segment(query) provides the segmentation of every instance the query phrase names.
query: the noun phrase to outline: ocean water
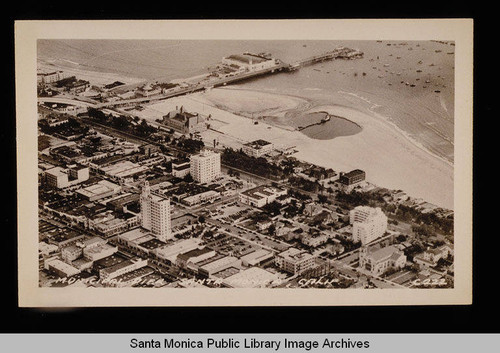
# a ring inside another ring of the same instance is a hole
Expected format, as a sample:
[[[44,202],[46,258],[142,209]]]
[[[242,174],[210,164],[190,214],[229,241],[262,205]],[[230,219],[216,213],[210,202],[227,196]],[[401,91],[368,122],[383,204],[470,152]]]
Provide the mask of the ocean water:
[[[368,112],[393,124],[410,138],[434,154],[453,164],[454,156],[454,46],[430,41],[277,41],[137,40],[39,40],[37,44],[38,60],[69,68],[112,73],[149,80],[168,81],[206,73],[220,61],[222,57],[247,51],[256,53],[269,52],[275,57],[289,63],[330,50],[340,45],[362,50],[365,58],[357,60],[334,60],[309,66],[292,73],[282,73],[242,82],[238,86],[249,89],[264,90],[306,98],[319,105],[324,104],[342,105]],[[315,139],[335,138],[336,133],[315,127],[302,131]],[[289,121],[292,126],[303,126],[301,119],[307,122],[310,116],[297,114]],[[329,127],[344,123],[336,120],[328,122]]]

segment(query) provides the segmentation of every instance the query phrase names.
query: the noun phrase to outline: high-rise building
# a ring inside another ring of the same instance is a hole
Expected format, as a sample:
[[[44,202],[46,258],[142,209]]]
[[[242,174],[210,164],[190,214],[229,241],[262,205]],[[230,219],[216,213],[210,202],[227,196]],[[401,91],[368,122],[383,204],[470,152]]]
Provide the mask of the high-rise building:
[[[191,157],[190,169],[190,173],[194,180],[200,183],[205,183],[210,182],[218,178],[221,174],[221,161],[220,154],[209,150],[203,150],[198,154]]]
[[[160,240],[164,241],[172,238],[171,227],[170,204],[170,200],[163,196],[153,193],[150,188],[149,184],[146,180],[140,196],[141,212],[141,227],[150,231]]]
[[[383,235],[387,228],[387,217],[380,208],[374,208],[366,206],[359,206],[350,211],[350,223],[353,227],[353,241],[356,242],[361,241],[362,245],[367,244]]]

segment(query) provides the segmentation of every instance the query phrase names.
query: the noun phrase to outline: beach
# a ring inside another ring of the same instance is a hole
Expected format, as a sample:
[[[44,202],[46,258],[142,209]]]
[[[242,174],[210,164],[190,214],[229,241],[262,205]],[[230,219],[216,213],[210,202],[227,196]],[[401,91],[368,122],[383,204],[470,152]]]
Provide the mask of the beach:
[[[140,117],[153,121],[177,107],[183,106],[188,111],[212,116],[211,129],[201,134],[205,142],[209,146],[214,139],[222,146],[240,148],[241,144],[260,138],[271,142],[278,148],[294,147],[298,151],[294,156],[301,160],[339,171],[347,172],[359,168],[366,172],[368,181],[382,187],[404,190],[408,195],[423,199],[442,207],[453,209],[453,165],[433,154],[407,136],[393,124],[379,116],[345,106],[333,105],[316,105],[311,101],[298,97],[282,95],[271,92],[263,92],[240,89],[223,88],[171,99],[148,106],[141,112],[137,112]],[[342,136],[331,139],[313,139],[286,123],[287,119],[296,119],[298,114],[317,112],[322,111],[348,119],[362,128],[360,132],[350,136]],[[260,119],[256,126],[255,121],[264,116],[269,118]]]

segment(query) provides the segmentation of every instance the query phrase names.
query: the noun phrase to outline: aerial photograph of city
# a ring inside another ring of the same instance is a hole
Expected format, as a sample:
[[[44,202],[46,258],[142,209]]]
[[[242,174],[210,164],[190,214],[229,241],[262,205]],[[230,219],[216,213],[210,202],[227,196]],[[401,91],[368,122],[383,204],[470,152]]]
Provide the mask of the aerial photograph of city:
[[[36,41],[37,90],[38,228],[38,287],[43,288],[202,288],[241,288],[350,290],[355,289],[411,289],[417,291],[454,288],[454,213],[455,41],[436,40],[272,40],[40,39]]]

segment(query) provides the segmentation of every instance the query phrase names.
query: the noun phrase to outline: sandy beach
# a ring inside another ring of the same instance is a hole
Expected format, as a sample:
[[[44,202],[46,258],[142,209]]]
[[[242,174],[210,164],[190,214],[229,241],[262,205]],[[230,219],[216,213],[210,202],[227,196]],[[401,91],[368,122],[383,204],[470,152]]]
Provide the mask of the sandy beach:
[[[339,171],[349,171],[356,168],[366,170],[367,180],[379,186],[403,190],[412,196],[422,198],[427,201],[453,210],[453,165],[439,158],[414,142],[392,124],[375,113],[371,114],[348,107],[336,105],[316,105],[307,99],[268,92],[223,88],[172,99],[148,106],[144,111],[136,113],[151,122],[182,104],[187,111],[199,112],[204,115],[212,114],[211,130],[201,134],[206,144],[211,144],[214,139],[221,145],[240,149],[242,143],[261,138],[270,141],[280,148],[295,146],[297,152],[294,156],[302,160]],[[297,112],[308,113],[322,111],[346,118],[362,127],[361,132],[351,136],[345,136],[324,140],[313,139],[286,124],[286,120],[296,116]],[[273,116],[272,119],[261,120],[257,126],[249,116],[253,116],[254,120],[264,116]]]

